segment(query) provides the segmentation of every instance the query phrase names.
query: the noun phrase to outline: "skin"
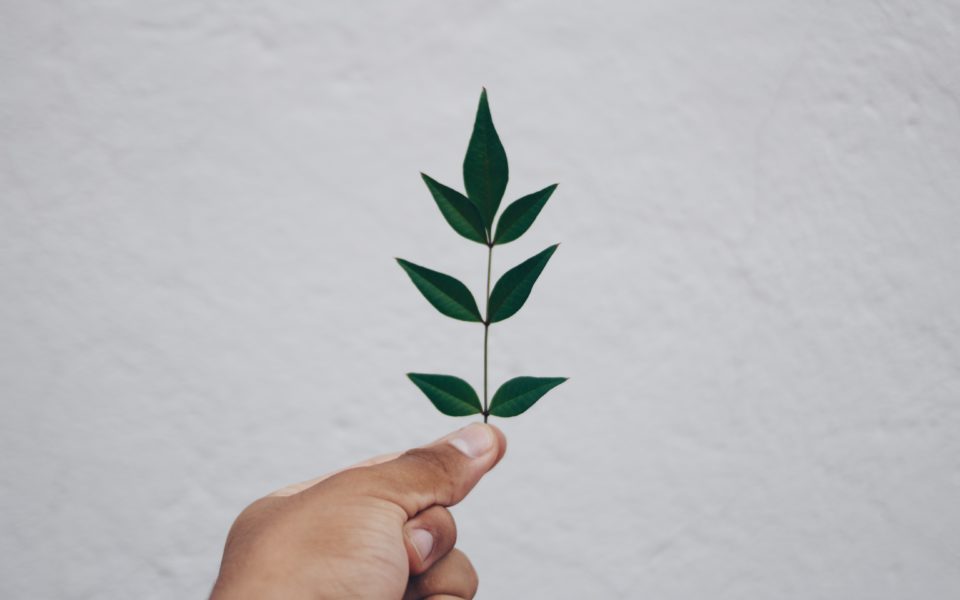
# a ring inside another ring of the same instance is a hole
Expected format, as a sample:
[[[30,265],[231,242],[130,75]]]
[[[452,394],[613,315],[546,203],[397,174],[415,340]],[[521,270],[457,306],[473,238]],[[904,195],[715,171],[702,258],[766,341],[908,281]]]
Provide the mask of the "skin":
[[[467,556],[455,548],[457,527],[448,508],[463,499],[484,475],[498,463],[506,449],[506,438],[497,428],[477,422],[428,445],[399,454],[384,456],[311,481],[292,485],[250,504],[237,518],[227,538],[220,572],[210,600],[279,598],[297,600],[383,599],[388,600],[469,600],[475,596],[479,579]]]

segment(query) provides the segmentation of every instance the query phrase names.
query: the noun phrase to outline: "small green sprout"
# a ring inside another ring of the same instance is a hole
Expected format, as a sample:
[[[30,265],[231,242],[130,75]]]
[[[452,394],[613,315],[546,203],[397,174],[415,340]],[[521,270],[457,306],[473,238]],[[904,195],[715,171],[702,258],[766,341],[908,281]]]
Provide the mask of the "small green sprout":
[[[469,288],[455,278],[401,259],[396,259],[420,292],[439,312],[455,319],[483,324],[484,330],[483,355],[483,403],[471,385],[458,377],[438,374],[408,373],[408,377],[442,413],[452,416],[482,414],[485,423],[489,416],[510,417],[522,414],[551,389],[567,380],[562,377],[516,377],[504,383],[488,402],[488,343],[490,326],[514,315],[526,302],[535,283],[559,244],[551,246],[504,273],[490,291],[493,247],[516,240],[528,230],[556,188],[555,184],[520,198],[505,208],[493,227],[508,181],[508,166],[506,154],[493,123],[485,88],[481,95],[474,126],[463,164],[465,195],[438,182],[425,174],[421,174],[442,215],[456,232],[467,239],[487,246],[486,307],[482,314]]]

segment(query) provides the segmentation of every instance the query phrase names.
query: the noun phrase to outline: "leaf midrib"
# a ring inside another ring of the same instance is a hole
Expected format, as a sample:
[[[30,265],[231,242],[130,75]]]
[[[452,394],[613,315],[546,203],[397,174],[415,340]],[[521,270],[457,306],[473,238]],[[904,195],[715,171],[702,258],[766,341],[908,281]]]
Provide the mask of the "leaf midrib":
[[[428,286],[438,294],[466,312],[472,316],[475,316],[471,306],[465,305],[428,279],[428,278],[421,276],[421,278],[427,286]]]
[[[535,282],[539,277],[543,270],[544,258],[535,263],[537,268],[532,269],[521,279],[514,285],[512,290],[506,295],[496,308],[495,313],[499,313],[502,308],[507,305],[517,296],[523,294],[522,290],[527,281],[532,278]],[[549,261],[549,256],[545,258]]]
[[[542,389],[546,388],[548,391],[557,385],[557,382],[551,381],[548,383],[543,383],[536,387],[528,390],[518,395],[511,397],[496,404],[496,408],[509,407],[517,403],[531,395],[535,395]],[[540,395],[536,398],[542,397],[545,393]]]
[[[449,392],[444,389],[433,384],[428,381],[421,379],[420,381],[421,385],[428,387],[430,390],[446,399],[451,400],[457,403],[470,408],[471,409],[477,409],[480,407]]]

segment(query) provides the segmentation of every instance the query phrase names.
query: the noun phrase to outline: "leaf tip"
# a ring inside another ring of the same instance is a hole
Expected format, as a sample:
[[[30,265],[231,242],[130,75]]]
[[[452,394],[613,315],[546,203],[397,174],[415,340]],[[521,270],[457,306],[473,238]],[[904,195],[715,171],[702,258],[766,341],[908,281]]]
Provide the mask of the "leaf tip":
[[[488,115],[489,113],[489,107],[488,96],[486,87],[482,87],[482,90],[479,102],[478,112],[483,111],[485,108]]]

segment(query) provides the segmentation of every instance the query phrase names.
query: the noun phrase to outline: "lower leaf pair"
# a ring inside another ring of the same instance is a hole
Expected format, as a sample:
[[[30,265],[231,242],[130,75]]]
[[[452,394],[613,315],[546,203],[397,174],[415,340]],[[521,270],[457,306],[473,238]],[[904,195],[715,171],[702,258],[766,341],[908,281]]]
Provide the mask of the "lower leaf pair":
[[[437,374],[407,373],[408,378],[421,389],[438,410],[449,416],[466,416],[483,413],[483,409],[478,396],[469,383],[457,377]],[[564,382],[567,378],[543,378],[523,376],[508,380],[497,390],[490,403],[489,414],[500,417],[513,417],[521,414],[531,407],[550,390]]]

